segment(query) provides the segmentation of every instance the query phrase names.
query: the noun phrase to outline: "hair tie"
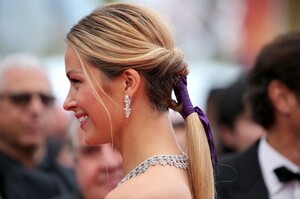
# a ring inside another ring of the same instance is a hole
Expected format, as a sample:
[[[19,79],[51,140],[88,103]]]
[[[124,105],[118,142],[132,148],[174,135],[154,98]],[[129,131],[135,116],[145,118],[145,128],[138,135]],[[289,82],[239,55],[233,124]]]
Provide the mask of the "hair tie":
[[[203,125],[209,145],[211,153],[211,157],[212,156],[215,163],[217,163],[217,156],[215,148],[212,134],[208,118],[207,118],[203,112],[200,108],[196,106],[196,107],[193,106],[189,97],[188,91],[187,88],[187,77],[183,75],[182,79],[179,80],[175,86],[174,84],[174,92],[178,102],[182,105],[182,110],[180,113],[184,119],[185,118],[187,117],[191,114],[195,112],[197,113],[199,118]]]

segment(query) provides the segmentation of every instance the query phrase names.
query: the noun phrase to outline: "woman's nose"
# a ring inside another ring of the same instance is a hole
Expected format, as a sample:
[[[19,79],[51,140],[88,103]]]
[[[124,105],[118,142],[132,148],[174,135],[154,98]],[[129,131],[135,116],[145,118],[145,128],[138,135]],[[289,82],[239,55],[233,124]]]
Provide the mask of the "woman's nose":
[[[77,107],[77,103],[74,99],[70,94],[71,93],[69,93],[66,98],[63,104],[63,108],[67,111],[74,111]]]

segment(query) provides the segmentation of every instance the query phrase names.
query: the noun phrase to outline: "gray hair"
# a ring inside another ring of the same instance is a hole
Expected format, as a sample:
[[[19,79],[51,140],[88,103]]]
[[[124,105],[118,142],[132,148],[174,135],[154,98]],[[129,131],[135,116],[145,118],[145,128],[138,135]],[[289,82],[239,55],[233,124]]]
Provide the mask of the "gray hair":
[[[16,54],[11,54],[3,58],[1,62],[0,63],[0,75],[2,70],[3,71],[5,70],[3,69],[9,68],[20,67],[24,68],[29,67],[40,68],[44,68],[44,65],[39,58],[31,54],[27,53],[14,53]]]
[[[2,79],[3,79],[4,75],[5,72],[11,69],[20,68],[34,68],[46,71],[45,66],[40,59],[36,56],[32,54],[28,53],[14,53],[16,54],[11,54],[3,58],[0,63],[0,80]],[[2,83],[0,81],[0,87]]]

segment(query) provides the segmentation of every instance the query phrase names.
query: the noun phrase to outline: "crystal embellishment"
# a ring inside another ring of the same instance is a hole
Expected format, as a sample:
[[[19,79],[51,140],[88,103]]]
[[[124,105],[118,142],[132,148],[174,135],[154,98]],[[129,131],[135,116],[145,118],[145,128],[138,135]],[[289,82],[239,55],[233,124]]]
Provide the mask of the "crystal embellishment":
[[[125,108],[124,109],[125,113],[125,117],[128,118],[129,118],[129,116],[131,112],[131,108],[130,107],[131,101],[128,95],[126,95],[124,100],[125,104]]]
[[[121,180],[118,185],[119,186],[126,181],[132,178],[140,175],[146,172],[147,169],[151,166],[156,166],[158,162],[161,165],[165,166],[167,165],[176,167],[176,168],[188,170],[189,169],[188,156],[185,154],[181,155],[157,155],[149,158],[144,161],[136,167]]]

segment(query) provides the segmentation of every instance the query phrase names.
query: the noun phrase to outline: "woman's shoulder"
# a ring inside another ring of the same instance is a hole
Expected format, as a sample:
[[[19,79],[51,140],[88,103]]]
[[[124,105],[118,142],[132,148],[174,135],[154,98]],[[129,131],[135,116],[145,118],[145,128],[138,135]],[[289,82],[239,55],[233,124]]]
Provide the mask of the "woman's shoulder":
[[[149,198],[154,199],[167,199],[171,198],[174,199],[191,198],[191,194],[189,186],[189,182],[185,171],[174,168],[167,166],[159,168],[157,167],[149,168],[145,173],[141,175],[131,179],[125,182],[108,194],[105,199],[120,199],[118,198],[127,199],[138,199],[142,198],[145,199]]]

